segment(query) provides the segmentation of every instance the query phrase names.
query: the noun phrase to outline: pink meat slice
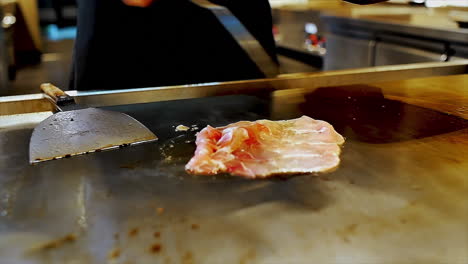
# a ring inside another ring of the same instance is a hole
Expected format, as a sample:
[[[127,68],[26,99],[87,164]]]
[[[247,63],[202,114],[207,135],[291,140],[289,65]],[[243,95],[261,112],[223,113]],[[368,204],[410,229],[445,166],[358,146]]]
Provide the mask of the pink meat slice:
[[[249,178],[267,178],[275,175],[326,172],[334,169],[338,166],[340,161],[339,157],[341,150],[340,146],[344,143],[344,138],[334,130],[330,124],[324,121],[316,120],[306,116],[300,118],[280,121],[260,120],[254,122],[242,121],[223,127],[215,128],[208,126],[198,133],[196,141],[197,148],[194,156],[185,167],[189,173],[203,175],[213,175],[221,173],[229,173],[233,175]]]

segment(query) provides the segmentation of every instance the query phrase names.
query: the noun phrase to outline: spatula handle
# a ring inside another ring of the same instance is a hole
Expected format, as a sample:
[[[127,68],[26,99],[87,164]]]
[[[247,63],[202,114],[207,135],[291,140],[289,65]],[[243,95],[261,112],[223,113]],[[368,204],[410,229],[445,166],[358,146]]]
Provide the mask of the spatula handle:
[[[60,89],[50,83],[44,83],[40,85],[40,88],[42,91],[43,92],[49,96],[57,102],[60,98],[67,97],[68,95]]]

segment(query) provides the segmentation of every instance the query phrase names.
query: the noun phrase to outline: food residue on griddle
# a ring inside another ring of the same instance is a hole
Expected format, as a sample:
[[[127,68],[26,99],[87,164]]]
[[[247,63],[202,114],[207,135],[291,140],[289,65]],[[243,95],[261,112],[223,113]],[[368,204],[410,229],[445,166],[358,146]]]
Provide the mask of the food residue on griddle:
[[[183,125],[178,125],[175,130],[176,132],[187,131],[191,128]]]
[[[154,232],[153,235],[155,238],[160,238],[161,234],[160,232]]]
[[[132,170],[136,168],[136,166],[134,165],[128,164],[130,165],[121,165],[120,168],[125,169],[131,169]]]
[[[240,260],[240,264],[252,263],[256,257],[256,253],[255,250],[251,249],[245,253]]]
[[[139,231],[139,230],[138,228],[134,228],[130,230],[128,234],[130,238],[131,237],[134,237],[138,235]]]
[[[30,250],[34,251],[43,250],[48,250],[55,249],[57,248],[73,242],[76,241],[77,237],[75,234],[69,234],[65,236],[49,242],[43,244],[39,246],[35,247]]]
[[[328,177],[319,177],[320,180],[326,181],[330,181],[332,180]]]
[[[342,240],[347,243],[350,243],[350,237],[354,235],[355,235],[358,224],[350,224],[343,229],[339,230],[336,231],[337,235],[341,236]]]
[[[160,207],[156,209],[158,215],[160,215],[164,213],[164,208]]]
[[[134,170],[135,169],[143,162],[141,161],[137,161],[135,162],[130,163],[126,164],[123,164],[119,166],[119,168],[126,169]]]
[[[115,248],[111,250],[108,255],[108,259],[110,260],[115,259],[120,257],[121,251],[119,248]]]
[[[161,251],[162,247],[161,244],[157,243],[155,244],[154,244],[149,248],[151,249],[149,249],[151,253],[156,254],[157,254]]]
[[[192,224],[191,227],[192,230],[198,230],[199,229],[199,225],[197,224]]]
[[[182,263],[185,264],[193,264],[194,262],[193,258],[193,254],[190,252],[186,252],[182,257]]]

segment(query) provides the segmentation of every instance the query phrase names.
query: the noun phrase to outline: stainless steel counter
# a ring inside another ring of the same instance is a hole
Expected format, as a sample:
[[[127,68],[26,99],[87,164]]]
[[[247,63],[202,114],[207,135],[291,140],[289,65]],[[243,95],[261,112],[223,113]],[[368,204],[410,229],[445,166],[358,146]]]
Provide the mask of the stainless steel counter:
[[[291,7],[276,8],[273,13],[280,35],[278,46],[305,53],[310,53],[305,46],[306,34],[304,28],[306,23],[314,23],[318,30],[318,35],[326,36],[326,47],[327,53],[324,58],[324,70],[334,70],[375,66],[404,64],[420,62],[443,61],[455,60],[468,57],[468,29],[459,28],[456,22],[448,17],[449,10],[441,9],[431,9],[416,7],[408,7],[384,4],[367,7],[344,5],[339,6],[335,5]]]
[[[422,22],[431,20],[431,16],[426,16],[419,22],[412,22],[410,14],[406,15],[406,19],[392,19],[391,15],[380,14],[374,16],[370,15],[366,16],[355,16],[357,17],[330,13],[324,13],[322,17],[324,23],[330,26],[330,31],[332,31],[338,27],[345,27],[351,30],[355,30],[356,28],[365,29],[371,32],[376,31],[391,33],[403,34],[413,36],[420,36],[427,39],[440,40],[444,40],[448,42],[463,43],[468,45],[468,29],[463,29],[449,26],[445,27],[438,26],[434,26],[430,23],[423,25]],[[384,18],[389,17],[389,19]]]

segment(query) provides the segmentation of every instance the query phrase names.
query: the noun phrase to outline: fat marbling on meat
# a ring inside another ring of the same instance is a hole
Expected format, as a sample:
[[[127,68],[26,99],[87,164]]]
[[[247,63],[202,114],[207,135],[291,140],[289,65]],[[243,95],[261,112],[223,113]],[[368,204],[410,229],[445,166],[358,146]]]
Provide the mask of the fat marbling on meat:
[[[344,143],[344,138],[334,130],[330,124],[324,121],[316,120],[306,116],[300,118],[280,121],[260,120],[254,122],[246,121],[237,122],[224,127],[215,128],[208,126],[198,133],[196,141],[197,148],[193,157],[185,167],[190,174],[213,175],[221,173],[226,173],[247,178],[265,178],[277,175],[326,172],[334,169],[338,166],[340,161],[339,157],[341,150],[340,146]]]

